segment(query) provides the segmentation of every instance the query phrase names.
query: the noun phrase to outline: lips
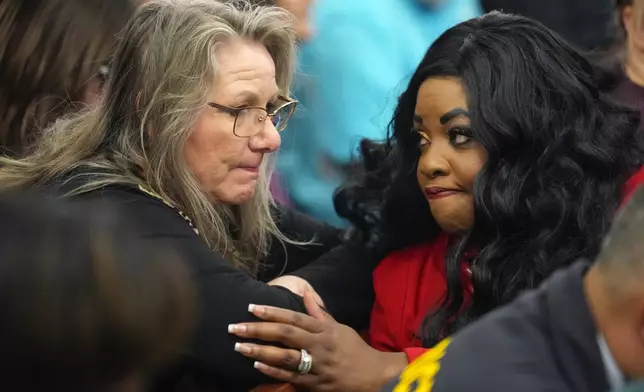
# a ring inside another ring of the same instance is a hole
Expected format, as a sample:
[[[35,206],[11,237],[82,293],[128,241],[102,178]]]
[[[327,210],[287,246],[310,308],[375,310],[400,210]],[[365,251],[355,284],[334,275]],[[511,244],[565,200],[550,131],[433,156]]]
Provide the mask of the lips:
[[[259,166],[240,166],[239,168],[250,172],[257,173],[259,172]]]
[[[429,200],[438,199],[448,197],[462,192],[462,191],[453,189],[438,187],[426,187],[424,190],[425,195]]]

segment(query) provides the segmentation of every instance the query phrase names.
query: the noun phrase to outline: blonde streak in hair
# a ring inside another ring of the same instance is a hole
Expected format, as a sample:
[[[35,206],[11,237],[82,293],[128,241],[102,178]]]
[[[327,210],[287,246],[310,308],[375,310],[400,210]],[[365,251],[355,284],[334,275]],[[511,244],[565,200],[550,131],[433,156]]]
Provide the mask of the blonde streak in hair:
[[[21,160],[10,159],[5,157],[0,158],[0,188],[7,189],[46,182],[67,171],[85,159],[96,147],[102,139],[102,134],[98,125],[100,115],[94,110],[87,110],[74,116],[57,120],[54,124],[43,133],[39,142],[36,146],[34,152]]]

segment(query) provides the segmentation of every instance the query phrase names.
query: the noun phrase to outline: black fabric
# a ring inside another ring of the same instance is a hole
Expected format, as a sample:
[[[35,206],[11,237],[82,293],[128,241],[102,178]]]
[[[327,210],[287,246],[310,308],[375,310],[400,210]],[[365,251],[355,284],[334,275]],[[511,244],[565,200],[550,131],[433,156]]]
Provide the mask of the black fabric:
[[[539,21],[581,49],[588,50],[605,49],[613,44],[615,32],[612,25],[615,11],[615,3],[611,0],[481,0],[482,7],[487,12],[494,10],[501,10],[506,13],[519,14]]]
[[[372,263],[362,259],[361,248],[342,244],[341,230],[322,224],[296,212],[285,210],[276,211],[278,224],[283,232],[300,240],[314,240],[315,244],[304,246],[283,245],[278,241],[273,241],[270,256],[265,262],[259,280],[235,268],[220,254],[211,250],[178,213],[167,205],[135,188],[123,186],[108,186],[101,189],[73,196],[76,201],[94,201],[98,199],[115,205],[130,218],[141,240],[155,242],[173,246],[182,254],[192,273],[199,293],[200,317],[196,334],[184,356],[163,375],[154,389],[158,391],[211,390],[242,391],[262,383],[275,382],[263,376],[253,368],[253,363],[233,350],[235,340],[227,331],[228,324],[254,320],[247,310],[249,304],[263,304],[305,312],[302,299],[288,290],[263,284],[281,273],[296,275],[308,280],[322,297],[329,312],[339,320],[356,328],[364,327],[367,323],[373,299],[372,282]]]
[[[502,392],[607,392],[609,387],[597,341],[597,332],[583,292],[583,277],[589,265],[585,262],[578,262],[569,268],[556,273],[537,290],[525,294],[506,307],[496,310],[457,334],[447,347],[444,357],[439,361],[440,367],[434,378],[433,392],[465,392],[469,391]],[[393,391],[396,386],[393,382],[383,391]]]

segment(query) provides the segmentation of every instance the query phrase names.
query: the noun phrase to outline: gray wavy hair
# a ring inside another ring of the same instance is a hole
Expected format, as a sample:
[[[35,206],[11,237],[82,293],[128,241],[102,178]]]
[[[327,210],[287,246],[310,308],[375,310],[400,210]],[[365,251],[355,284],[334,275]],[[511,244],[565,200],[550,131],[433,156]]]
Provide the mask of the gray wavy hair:
[[[251,200],[241,206],[219,205],[198,182],[184,160],[183,147],[201,111],[206,105],[206,98],[217,71],[217,46],[238,38],[260,43],[267,49],[275,62],[277,83],[283,95],[288,95],[294,69],[296,39],[291,15],[279,8],[252,6],[248,1],[222,2],[214,0],[153,0],[140,7],[123,32],[115,56],[104,96],[97,106],[57,122],[43,134],[33,153],[21,159],[0,158],[0,188],[23,187],[47,183],[76,172],[76,176],[91,174],[83,186],[75,188],[70,194],[86,192],[110,184],[128,184],[148,189],[190,218],[201,236],[210,247],[227,255],[237,267],[256,273],[261,261],[267,254],[272,237],[283,242],[296,243],[280,232],[271,213],[273,202],[268,188],[273,165],[270,159],[263,164],[256,192]],[[149,137],[148,130],[153,130],[153,137]]]

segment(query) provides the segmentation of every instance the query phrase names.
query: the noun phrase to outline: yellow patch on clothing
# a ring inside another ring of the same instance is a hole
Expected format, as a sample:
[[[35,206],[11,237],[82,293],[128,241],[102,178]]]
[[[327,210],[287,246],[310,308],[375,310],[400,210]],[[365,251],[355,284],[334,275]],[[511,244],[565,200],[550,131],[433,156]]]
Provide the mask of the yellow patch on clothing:
[[[440,362],[445,354],[447,346],[451,343],[451,338],[446,338],[409,365],[401,374],[400,379],[393,392],[431,392],[434,383],[434,379],[440,368]],[[412,389],[413,385],[416,387]]]

